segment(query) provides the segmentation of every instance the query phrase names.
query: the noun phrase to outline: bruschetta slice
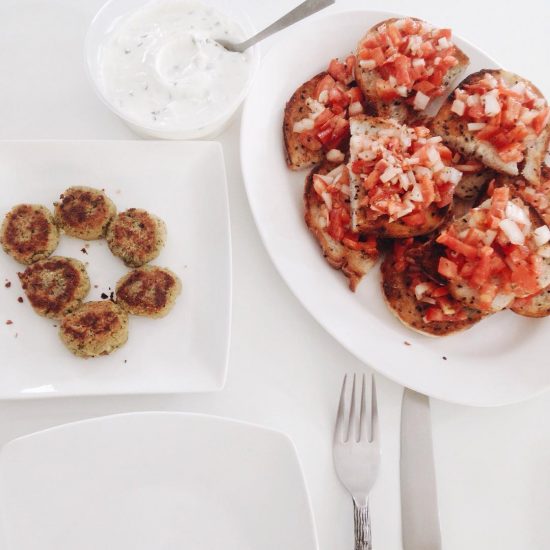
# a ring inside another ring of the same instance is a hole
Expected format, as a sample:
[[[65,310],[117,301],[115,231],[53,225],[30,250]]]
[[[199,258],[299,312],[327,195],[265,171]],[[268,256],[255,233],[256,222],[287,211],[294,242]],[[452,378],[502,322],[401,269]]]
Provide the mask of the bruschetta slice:
[[[327,154],[334,160],[340,157],[339,153],[346,152],[349,140],[349,116],[364,113],[364,97],[354,81],[355,56],[349,56],[343,63],[334,58],[330,63],[327,72],[322,72],[300,86],[294,93],[286,105],[284,114],[283,133],[287,165],[294,170],[309,168],[323,160]]]
[[[440,137],[431,135],[429,130],[424,126],[411,127],[377,117],[359,115],[350,119],[351,134],[349,167],[352,193],[351,197],[352,231],[370,233],[380,237],[401,238],[422,235],[432,232],[444,222],[448,215],[455,187],[462,177],[462,172],[452,166],[452,152],[442,144]]]
[[[489,198],[443,230],[435,241],[440,248],[437,253],[439,257],[437,270],[439,275],[448,281],[450,291],[453,297],[467,305],[485,312],[495,312],[510,306],[516,298],[523,298],[538,293],[550,284],[550,230],[542,221],[539,216],[520,199],[513,196],[511,188],[504,186],[489,190]]]
[[[349,198],[349,176],[346,165],[331,163],[326,161],[312,170],[306,179],[304,195],[305,217],[306,224],[320,245],[324,257],[333,268],[341,270],[348,279],[350,289],[354,292],[362,278],[376,263],[378,256],[376,239],[372,236],[364,236],[352,233],[350,229]]]
[[[371,28],[360,41],[357,48],[355,73],[357,82],[367,100],[374,105],[378,115],[385,118],[393,118],[400,122],[405,122],[409,116],[424,112],[434,99],[446,93],[450,84],[465,70],[469,63],[469,59],[453,42],[451,29],[438,29],[423,21],[412,18],[392,19],[382,22]]]
[[[483,70],[468,76],[448,98],[433,121],[433,129],[451,147],[468,156],[474,156],[487,166],[501,173],[513,176],[522,175],[529,183],[538,183],[540,179],[541,165],[545,156],[550,136],[550,110],[545,99],[539,90],[527,80],[505,70]]]
[[[408,250],[415,246],[412,238],[402,241],[395,241],[392,249],[386,256],[381,267],[383,295],[390,310],[404,325],[415,331],[428,336],[447,336],[464,330],[472,326],[484,317],[484,313],[466,306],[451,296],[447,285],[437,283],[429,279],[407,254]]]
[[[548,287],[537,294],[524,298],[516,298],[510,307],[513,312],[519,315],[527,317],[540,318],[545,317],[550,315],[550,287]]]

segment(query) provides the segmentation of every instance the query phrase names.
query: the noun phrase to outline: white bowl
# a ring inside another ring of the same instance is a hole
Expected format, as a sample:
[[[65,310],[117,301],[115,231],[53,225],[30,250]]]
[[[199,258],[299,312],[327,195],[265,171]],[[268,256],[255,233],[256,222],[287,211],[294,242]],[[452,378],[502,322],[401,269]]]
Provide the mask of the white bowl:
[[[113,112],[117,115],[135,132],[140,136],[164,139],[197,139],[213,137],[221,132],[228,124],[247,94],[249,90],[259,65],[260,55],[258,46],[253,46],[248,50],[251,62],[250,72],[246,83],[238,97],[232,102],[228,103],[224,112],[217,115],[200,126],[182,126],[176,129],[166,129],[144,125],[119,109],[107,97],[100,78],[99,56],[100,48],[107,35],[121,18],[132,13],[155,0],[108,0],[98,12],[92,21],[88,30],[85,42],[85,52],[87,72],[93,87],[100,100]],[[231,0],[200,0],[200,2],[221,12],[236,21],[247,37],[255,34],[255,29],[247,15],[235,6]]]

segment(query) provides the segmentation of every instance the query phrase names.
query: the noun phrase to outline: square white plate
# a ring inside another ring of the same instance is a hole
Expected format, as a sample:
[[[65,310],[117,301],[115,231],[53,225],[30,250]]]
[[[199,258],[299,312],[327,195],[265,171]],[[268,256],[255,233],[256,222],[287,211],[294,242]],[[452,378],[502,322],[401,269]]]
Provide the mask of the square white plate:
[[[15,440],[5,446],[0,454],[0,548],[7,550],[313,550],[318,549],[308,494],[296,451],[291,441],[283,434],[253,425],[210,416],[176,413],[133,413],[93,419],[54,428]]]
[[[121,211],[133,206],[148,209],[166,222],[168,234],[166,245],[153,264],[169,267],[182,278],[183,290],[172,311],[162,319],[131,317],[128,343],[111,355],[87,360],[75,357],[62,344],[57,333],[57,322],[36,315],[23,294],[17,275],[24,268],[0,250],[0,398],[14,398],[83,395],[208,391],[222,388],[226,377],[231,313],[231,253],[228,202],[223,154],[219,143],[197,142],[114,141],[21,141],[0,143],[0,214],[2,218],[13,205],[23,202],[39,203],[50,207],[64,189],[72,185],[85,185],[104,189]],[[63,235],[55,254],[74,257],[87,263],[92,288],[86,300],[96,300],[113,291],[117,281],[129,268],[111,254],[104,240],[90,241],[85,254],[82,250],[86,242]],[[12,283],[10,288],[5,287],[6,279]]]

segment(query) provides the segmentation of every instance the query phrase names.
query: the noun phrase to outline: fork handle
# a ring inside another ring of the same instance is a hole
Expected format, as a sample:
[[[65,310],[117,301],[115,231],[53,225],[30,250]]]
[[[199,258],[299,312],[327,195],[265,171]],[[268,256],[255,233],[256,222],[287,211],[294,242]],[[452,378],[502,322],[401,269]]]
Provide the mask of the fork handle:
[[[368,499],[365,505],[359,507],[354,500],[353,502],[354,508],[354,522],[355,544],[355,550],[372,550],[371,526]]]

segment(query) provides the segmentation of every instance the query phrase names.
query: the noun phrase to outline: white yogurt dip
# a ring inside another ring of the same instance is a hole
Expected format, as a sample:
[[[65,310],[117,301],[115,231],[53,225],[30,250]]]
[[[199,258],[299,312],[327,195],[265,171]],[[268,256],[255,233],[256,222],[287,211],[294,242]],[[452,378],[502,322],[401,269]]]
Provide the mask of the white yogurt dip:
[[[216,43],[215,39],[227,39],[238,42],[246,38],[238,24],[223,14],[195,0],[161,0],[147,4],[131,14],[116,21],[99,49],[99,83],[107,99],[131,121],[140,126],[169,130],[203,126],[219,118],[237,101],[248,80],[251,67],[251,55],[229,52]]]

